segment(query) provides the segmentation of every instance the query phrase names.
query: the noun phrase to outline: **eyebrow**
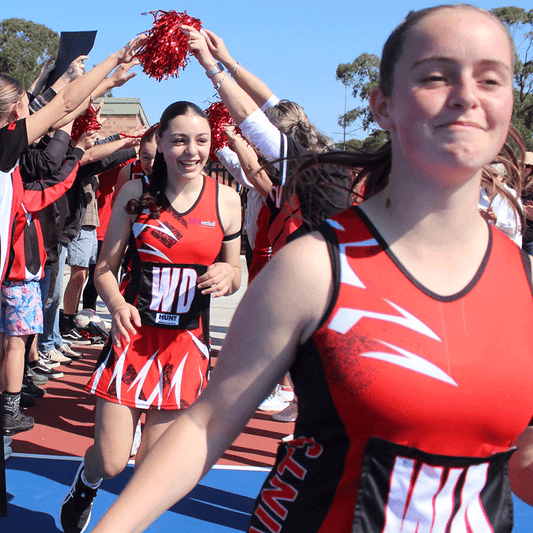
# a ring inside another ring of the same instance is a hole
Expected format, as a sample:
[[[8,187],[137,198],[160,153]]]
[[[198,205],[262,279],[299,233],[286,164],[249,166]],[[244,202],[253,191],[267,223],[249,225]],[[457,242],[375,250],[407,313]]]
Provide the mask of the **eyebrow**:
[[[411,69],[414,69],[421,65],[426,63],[437,62],[451,64],[458,63],[455,59],[445,56],[432,56],[427,58],[424,58],[416,62],[412,65]],[[496,68],[505,70],[511,73],[511,68],[506,64],[503,61],[486,59],[481,61],[481,65],[491,68]]]

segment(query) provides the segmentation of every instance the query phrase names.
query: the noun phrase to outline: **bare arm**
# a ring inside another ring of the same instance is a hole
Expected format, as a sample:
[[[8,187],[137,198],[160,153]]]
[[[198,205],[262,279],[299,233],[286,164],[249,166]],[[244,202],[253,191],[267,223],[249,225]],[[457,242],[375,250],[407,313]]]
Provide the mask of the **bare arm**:
[[[225,129],[229,139],[229,145],[236,153],[240,162],[242,169],[248,180],[259,193],[266,199],[272,186],[272,182],[267,173],[259,162],[256,152],[247,142],[243,137],[234,133],[229,128]]]
[[[298,239],[284,247],[262,271],[247,290],[231,324],[210,382],[200,397],[190,408],[183,412],[150,451],[121,495],[93,531],[93,533],[137,533],[143,531],[162,513],[191,490],[237,437],[257,406],[287,370],[294,358],[298,344],[305,342],[317,327],[331,298],[332,282],[331,268],[326,245],[322,238],[315,233]]]
[[[273,96],[273,93],[265,83],[234,60],[228,51],[222,39],[213,32],[205,29],[203,31],[207,36],[206,40],[209,50],[214,58],[222,63],[231,74],[240,87],[249,95],[260,108]]]
[[[59,120],[73,111],[83,102],[111,71],[120,64],[131,61],[136,51],[146,40],[146,36],[140,36],[130,42],[120,50],[111,55],[105,60],[85,74],[70,83],[56,95],[51,102],[26,119],[26,124],[29,144],[44,134]]]
[[[53,129],[60,128],[66,123],[72,121],[80,115],[84,113],[91,101],[97,99],[108,91],[112,89],[123,85],[137,74],[134,72],[130,72],[128,71],[140,61],[134,60],[129,62],[119,65],[112,75],[104,79],[92,93],[90,97],[88,97],[73,111],[53,125]]]
[[[230,237],[230,240],[223,241],[218,261],[208,267],[206,274],[198,278],[198,288],[202,290],[202,294],[211,294],[215,297],[234,294],[239,288],[241,281],[240,250],[241,208],[240,198],[234,189],[220,184],[219,189],[219,205],[225,237]]]
[[[97,161],[101,160],[120,150],[137,146],[140,142],[140,138],[135,138],[125,137],[118,140],[95,145],[85,153],[83,159],[82,157],[81,165],[85,165]]]
[[[128,164],[123,167],[119,172],[112,199],[112,205],[114,205],[119,195],[119,193],[123,186],[130,180],[129,175],[130,177],[131,168],[132,164]]]
[[[106,305],[112,317],[112,329],[111,333],[116,347],[121,348],[121,335],[129,343],[129,333],[135,334],[135,327],[140,327],[141,323],[139,313],[135,307],[127,303],[120,292],[117,277],[120,266],[130,235],[133,217],[125,212],[124,208],[130,199],[140,197],[142,193],[142,185],[138,180],[134,180],[124,186],[114,206],[99,258],[95,270],[95,285],[98,293]]]
[[[226,72],[222,72],[214,75],[210,79],[215,85],[220,84],[218,91],[221,98],[229,112],[234,119],[239,124],[259,107],[254,101],[249,94],[236,84]],[[216,61],[209,50],[205,37],[192,27],[183,25],[182,30],[189,36],[189,50],[194,55],[205,70],[208,71],[216,65]]]

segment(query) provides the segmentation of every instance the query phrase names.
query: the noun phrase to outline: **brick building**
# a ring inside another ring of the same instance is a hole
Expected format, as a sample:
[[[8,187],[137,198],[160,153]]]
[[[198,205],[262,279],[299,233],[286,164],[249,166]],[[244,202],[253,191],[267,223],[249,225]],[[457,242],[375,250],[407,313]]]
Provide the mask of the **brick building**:
[[[141,126],[149,127],[150,125],[142,106],[140,98],[125,98],[105,97],[104,104],[100,115],[105,121],[99,133],[99,137],[104,138],[110,135],[120,132],[126,133],[135,129]],[[97,99],[95,103],[99,103],[101,99]]]

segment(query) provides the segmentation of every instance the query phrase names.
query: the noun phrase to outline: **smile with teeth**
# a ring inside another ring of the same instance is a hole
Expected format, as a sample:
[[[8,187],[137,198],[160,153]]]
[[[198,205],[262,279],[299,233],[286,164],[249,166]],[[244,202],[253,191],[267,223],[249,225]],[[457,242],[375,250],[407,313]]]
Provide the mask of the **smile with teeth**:
[[[199,161],[197,160],[195,161],[179,161],[179,164],[186,168],[192,168],[196,167],[199,163]]]

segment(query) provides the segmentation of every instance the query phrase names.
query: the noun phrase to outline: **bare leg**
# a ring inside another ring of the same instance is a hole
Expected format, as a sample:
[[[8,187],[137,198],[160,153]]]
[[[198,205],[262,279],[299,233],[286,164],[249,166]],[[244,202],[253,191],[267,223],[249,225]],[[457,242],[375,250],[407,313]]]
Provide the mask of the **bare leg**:
[[[63,309],[65,314],[70,315],[77,314],[83,286],[87,278],[89,268],[77,266],[72,266],[70,278],[65,290],[63,298]]]
[[[159,411],[153,410],[148,410],[146,413],[146,421],[143,430],[141,442],[135,458],[135,466],[140,465],[145,456],[159,438],[174,421],[180,413],[180,410],[163,410]]]
[[[116,476],[125,468],[128,462],[136,425],[142,411],[140,410],[106,401],[101,398],[97,398],[95,417],[95,437],[94,444],[86,450],[84,462],[86,479],[90,483],[95,483],[103,478],[108,479]]]
[[[13,393],[20,392],[22,385],[24,370],[24,362],[25,346],[27,335],[21,336],[15,336],[5,335],[5,347],[4,362],[3,366],[4,370],[4,390]]]

